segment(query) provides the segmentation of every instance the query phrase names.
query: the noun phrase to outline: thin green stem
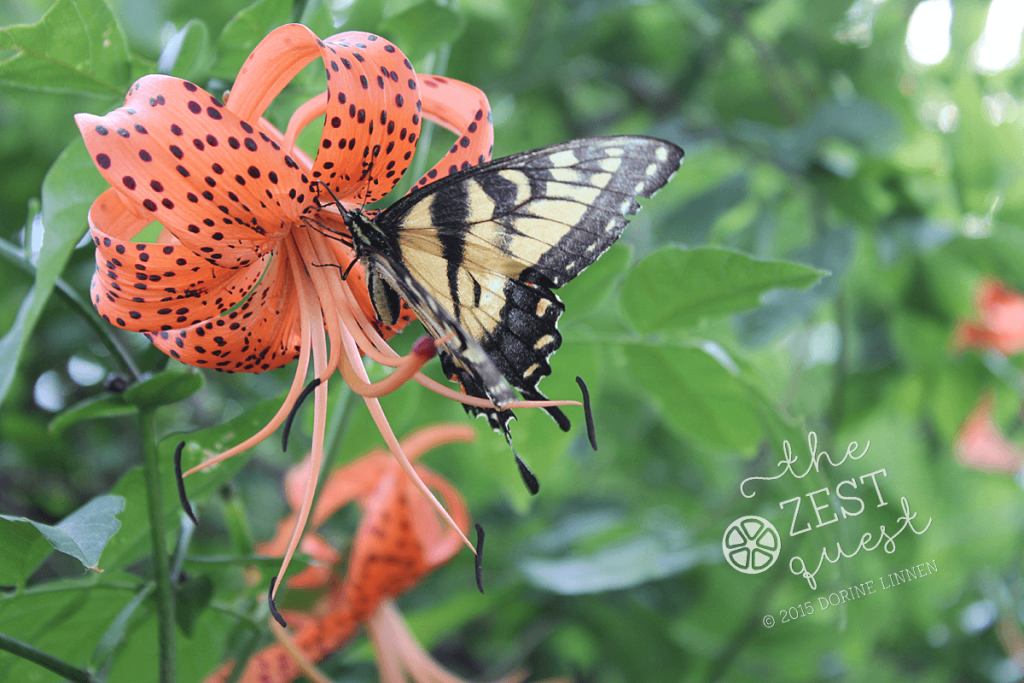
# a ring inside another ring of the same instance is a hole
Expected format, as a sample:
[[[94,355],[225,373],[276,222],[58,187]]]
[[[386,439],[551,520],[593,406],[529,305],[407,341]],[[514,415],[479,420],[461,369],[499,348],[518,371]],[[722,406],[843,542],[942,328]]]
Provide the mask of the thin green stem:
[[[166,545],[166,526],[164,518],[159,456],[155,431],[153,409],[142,409],[140,413],[140,426],[142,434],[144,454],[144,469],[152,547],[152,559],[156,586],[160,683],[174,683],[176,679],[175,670],[176,654],[175,650],[174,601],[170,573],[170,563]]]
[[[37,664],[42,667],[55,673],[74,683],[99,683],[89,672],[77,668],[62,660],[25,643],[0,633],[0,649]]]
[[[128,632],[128,628],[134,614],[142,604],[155,590],[155,583],[151,581],[141,587],[133,598],[122,609],[108,627],[94,651],[90,666],[90,669],[97,672],[101,680],[106,681],[108,671],[113,662],[114,654],[122,644]]]
[[[59,278],[55,282],[55,289],[69,305],[92,327],[101,341],[125,370],[137,380],[141,377],[141,373],[127,350],[113,334],[113,328],[98,317],[93,307],[74,290],[67,282]],[[0,239],[0,256],[31,277],[36,278],[36,268],[23,254],[19,249],[6,240]]]

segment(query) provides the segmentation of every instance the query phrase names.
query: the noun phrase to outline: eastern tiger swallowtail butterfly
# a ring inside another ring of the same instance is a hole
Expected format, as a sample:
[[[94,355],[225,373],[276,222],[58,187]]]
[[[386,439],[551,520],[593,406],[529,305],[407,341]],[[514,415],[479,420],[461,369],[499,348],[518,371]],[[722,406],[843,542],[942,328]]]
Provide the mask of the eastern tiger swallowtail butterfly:
[[[669,181],[679,167],[685,152],[672,143],[649,137],[617,136],[579,139],[506,157],[455,172],[411,193],[371,218],[358,209],[342,211],[358,259],[364,264],[370,297],[381,323],[392,324],[398,319],[402,299],[413,309],[428,332],[441,342],[439,352],[445,376],[458,381],[468,395],[486,398],[500,408],[514,401],[513,386],[526,400],[547,400],[537,387],[540,380],[552,371],[547,360],[562,343],[556,324],[565,307],[551,290],[562,286],[589,266],[619,238],[629,216],[641,208],[635,197],[650,197]],[[485,415],[494,429],[503,431],[511,446],[508,424],[513,412],[466,406],[468,413]],[[571,423],[558,406],[544,408],[566,432]]]

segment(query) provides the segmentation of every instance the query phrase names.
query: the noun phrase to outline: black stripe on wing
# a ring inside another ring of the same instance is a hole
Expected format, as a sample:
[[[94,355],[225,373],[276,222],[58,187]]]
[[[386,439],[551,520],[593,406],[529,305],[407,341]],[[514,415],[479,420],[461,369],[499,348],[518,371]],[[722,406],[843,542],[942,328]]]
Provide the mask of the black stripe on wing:
[[[562,339],[556,324],[565,307],[556,295],[543,285],[527,281],[533,277],[527,273],[523,280],[505,280],[504,300],[499,319],[481,340],[481,345],[500,372],[525,400],[543,401],[548,399],[539,389],[539,382],[551,373],[549,359],[561,344]],[[475,416],[485,415],[493,429],[507,432],[508,421],[514,417],[510,410],[500,411],[465,405],[466,411]],[[447,376],[454,376],[459,380],[467,394],[481,396],[481,388],[468,376],[442,357],[442,367]],[[564,432],[569,430],[572,424],[559,407],[549,406],[544,408]]]
[[[484,242],[495,250],[471,260],[515,276],[516,268],[500,263],[506,259],[519,264],[518,272],[530,267],[556,289],[580,273],[618,239],[629,218],[641,208],[635,197],[651,197],[677,170],[684,154],[680,148],[661,140],[637,136],[617,136],[576,140],[499,159],[444,178],[398,201],[379,218],[381,229],[401,244],[403,232],[430,229],[452,254],[468,253],[476,242]],[[429,212],[417,209],[429,204]]]
[[[484,349],[416,279],[412,277],[404,266],[381,254],[370,252],[366,256],[368,279],[379,278],[392,287],[415,311],[426,330],[436,339],[446,339],[439,348],[443,363],[447,356],[453,364],[463,371],[481,393],[472,394],[485,398],[500,406],[516,400],[511,388]]]

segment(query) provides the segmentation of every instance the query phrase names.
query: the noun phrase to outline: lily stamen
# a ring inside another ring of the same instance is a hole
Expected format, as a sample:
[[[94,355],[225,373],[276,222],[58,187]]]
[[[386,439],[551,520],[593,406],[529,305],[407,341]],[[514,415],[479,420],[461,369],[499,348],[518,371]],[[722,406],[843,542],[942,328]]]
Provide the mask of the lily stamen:
[[[404,452],[389,423],[377,398],[369,397],[363,397],[373,419],[391,452],[395,457],[402,469],[420,492],[434,508],[438,513],[457,533],[468,548],[475,553],[476,549],[445,509],[414,470],[410,461]],[[369,379],[365,369],[359,359],[358,349],[353,338],[347,330],[343,330],[345,348],[353,368],[363,383],[369,383]]]

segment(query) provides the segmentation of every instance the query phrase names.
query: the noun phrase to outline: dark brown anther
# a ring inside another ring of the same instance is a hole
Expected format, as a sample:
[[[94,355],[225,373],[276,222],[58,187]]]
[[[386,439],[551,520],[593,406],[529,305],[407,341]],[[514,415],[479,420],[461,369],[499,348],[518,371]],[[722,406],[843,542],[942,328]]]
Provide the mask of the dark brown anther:
[[[293,421],[299,409],[308,395],[314,391],[320,384],[320,378],[314,378],[303,390],[297,399],[284,423],[282,442],[282,450],[287,452],[288,439]]]
[[[174,456],[174,463],[178,492],[181,505],[183,509],[194,524],[198,525],[198,521],[188,499],[182,472],[182,455],[185,445],[185,441],[181,441],[176,448]]]

